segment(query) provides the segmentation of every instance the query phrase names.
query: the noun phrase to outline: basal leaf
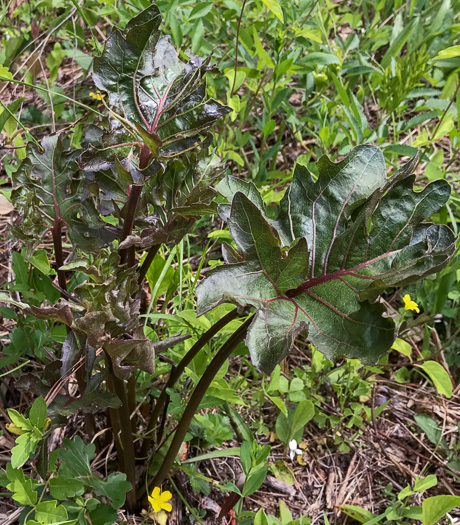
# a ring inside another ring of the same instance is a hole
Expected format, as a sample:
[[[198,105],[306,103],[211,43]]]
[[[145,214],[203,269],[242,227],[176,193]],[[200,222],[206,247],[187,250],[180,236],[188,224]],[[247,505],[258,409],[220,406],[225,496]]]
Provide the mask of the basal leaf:
[[[60,450],[59,455],[62,462],[59,472],[60,475],[64,477],[84,480],[91,475],[90,461],[95,457],[95,448],[94,444],[85,445],[83,441],[79,436],[76,436],[71,440],[67,438],[63,438],[63,442],[64,448]]]
[[[125,503],[126,494],[131,488],[131,484],[126,479],[126,474],[122,473],[117,474],[111,473],[106,480],[102,480],[93,478],[90,483],[91,487],[95,490],[97,495],[103,495],[109,498],[115,508],[121,507]]]
[[[433,382],[435,386],[438,393],[444,395],[448,398],[451,398],[453,394],[452,388],[452,384],[451,379],[449,375],[442,365],[435,361],[427,361],[420,366],[428,375]]]
[[[68,497],[72,498],[83,489],[83,483],[76,479],[59,476],[55,478],[51,478],[49,482],[49,487],[50,493],[52,497],[60,500],[64,500],[68,498]]]
[[[93,444],[85,445],[80,436],[75,436],[72,441],[66,438],[63,439],[64,449],[60,451],[60,457],[62,464],[59,470],[59,475],[66,478],[73,478],[94,489],[98,495],[104,495],[108,497],[116,508],[120,507],[124,501],[126,493],[131,488],[131,484],[126,481],[126,475],[111,473],[107,480],[103,480],[91,472],[90,461],[95,457],[95,448]]]
[[[424,222],[434,212],[444,205],[450,193],[450,186],[443,180],[433,182],[420,191],[413,191],[414,177],[410,174],[413,163],[408,164],[389,179],[386,175],[383,155],[377,147],[361,146],[354,149],[344,161],[334,164],[325,156],[318,163],[319,176],[316,183],[306,168],[298,165],[291,185],[280,203],[280,212],[277,221],[266,219],[260,197],[254,197],[249,185],[245,190],[234,194],[228,223],[230,232],[245,261],[218,267],[197,287],[199,314],[203,313],[223,302],[231,302],[241,306],[251,305],[258,311],[246,338],[253,362],[269,373],[287,353],[300,332],[308,333],[309,340],[328,358],[343,356],[360,358],[364,362],[374,363],[381,354],[390,348],[395,338],[393,320],[383,316],[385,310],[382,304],[372,302],[389,286],[403,286],[441,269],[447,264],[455,248],[455,236],[448,227]],[[235,183],[230,180],[220,186],[226,191]]]
[[[49,524],[62,523],[68,520],[68,516],[66,508],[62,505],[58,505],[56,500],[50,500],[48,501],[42,501],[38,503],[35,509],[35,519],[38,523],[46,525]],[[73,519],[73,523],[77,522]]]

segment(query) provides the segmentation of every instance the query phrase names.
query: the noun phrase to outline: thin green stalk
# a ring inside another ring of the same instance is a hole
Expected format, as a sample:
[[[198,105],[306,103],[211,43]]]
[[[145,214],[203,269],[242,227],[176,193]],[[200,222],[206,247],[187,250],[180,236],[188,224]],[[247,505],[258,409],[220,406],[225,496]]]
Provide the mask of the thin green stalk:
[[[201,378],[189,400],[177,428],[167,453],[154,479],[150,486],[149,490],[156,486],[160,486],[168,475],[172,467],[194,416],[201,402],[213,380],[220,369],[238,345],[244,338],[250,325],[253,320],[253,315],[248,320],[239,327],[229,338],[212,360],[210,364]]]
[[[234,76],[233,83],[230,95],[230,99],[232,97],[235,89],[237,73],[238,69],[238,61],[239,41],[239,37],[241,24],[244,11],[247,0],[244,0],[242,6],[240,15],[238,20],[237,27],[236,44],[235,55]]]
[[[183,239],[182,239],[179,244],[179,261],[178,259],[179,271],[180,275],[179,276],[179,300],[178,304],[177,309],[179,312],[182,308],[183,294]]]
[[[178,488],[171,477],[169,477],[169,480],[176,493],[180,498],[189,511],[195,519],[195,521],[199,522],[200,525],[204,525],[204,523],[199,517],[196,513],[193,507],[191,507]]]
[[[167,390],[174,386],[188,365],[205,345],[226,325],[239,316],[236,308],[217,321],[208,331],[203,334],[186,354],[175,368],[171,370],[169,378],[160,395],[156,403],[149,420],[146,432],[146,437],[144,438],[141,450],[141,458],[147,455],[152,438],[152,434],[158,419],[163,409],[169,404],[169,397]]]
[[[455,100],[460,89],[460,80],[457,84],[456,89],[449,103],[438,122],[433,131],[431,139],[432,141],[435,137],[437,132]],[[427,144],[423,149],[423,154],[420,156],[416,165],[414,168],[413,172],[415,172],[419,165],[427,149],[430,144]]]
[[[71,98],[63,94],[50,90],[49,93],[53,95],[57,95],[60,97],[70,101],[81,107],[82,107],[99,116],[104,117],[104,115],[93,108],[85,104]],[[25,82],[20,81],[6,77],[0,75],[0,81],[8,82],[24,86],[42,91],[48,92],[47,88],[43,87],[38,84],[32,84]]]
[[[159,277],[152,291],[151,300],[147,312],[145,316],[144,328],[146,327],[151,310],[152,310],[156,295],[163,280],[168,270],[171,265],[176,252],[176,246],[174,246],[171,251]]]

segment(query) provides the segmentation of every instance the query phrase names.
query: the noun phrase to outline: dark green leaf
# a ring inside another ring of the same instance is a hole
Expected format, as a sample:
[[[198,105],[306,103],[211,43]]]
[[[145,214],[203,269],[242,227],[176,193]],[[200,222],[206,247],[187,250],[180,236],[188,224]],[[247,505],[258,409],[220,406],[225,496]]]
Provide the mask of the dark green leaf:
[[[51,496],[59,500],[64,500],[68,498],[72,498],[83,489],[83,483],[76,479],[59,476],[58,477],[50,479],[49,484],[49,488]]]
[[[119,474],[111,473],[108,477],[106,481],[94,478],[90,481],[89,485],[95,490],[97,495],[102,496],[106,496],[112,503],[113,507],[118,508],[124,504],[127,492],[131,489],[131,484],[126,479],[126,475],[121,473]]]
[[[74,414],[81,410],[86,413],[95,413],[102,409],[113,408],[119,408],[122,402],[114,395],[109,392],[95,390],[78,398],[69,403],[67,403],[63,406],[56,409],[57,413],[66,416]]]
[[[268,466],[265,466],[258,469],[250,473],[250,474],[245,482],[242,492],[243,496],[244,497],[252,495],[253,493],[257,491],[265,480],[268,470]]]
[[[90,461],[95,457],[95,447],[93,444],[85,445],[80,436],[75,436],[72,441],[64,437],[63,442],[65,448],[60,451],[60,457],[62,464],[59,470],[59,475],[63,477],[76,479],[82,482],[86,486],[90,487],[95,490],[97,495],[103,495],[108,497],[115,508],[119,508],[124,502],[126,493],[131,488],[131,484],[127,482],[125,474],[111,474],[106,481],[91,473]]]
[[[334,164],[325,156],[318,163],[319,177],[316,184],[305,167],[297,165],[291,185],[281,202],[279,218],[270,222],[261,211],[260,198],[255,203],[239,191],[233,198],[229,223],[230,232],[246,262],[221,266],[209,273],[207,278],[197,287],[199,315],[224,302],[231,302],[242,306],[251,305],[258,311],[245,339],[254,363],[269,373],[288,351],[299,332],[307,332],[311,342],[328,358],[340,356],[357,357],[368,363],[375,362],[382,353],[390,348],[394,340],[394,325],[391,319],[383,317],[384,305],[371,302],[388,286],[402,286],[422,278],[444,267],[448,262],[455,248],[455,237],[449,227],[422,222],[447,202],[451,187],[443,180],[433,182],[422,191],[413,191],[414,177],[409,174],[414,162],[408,164],[391,178],[387,178],[383,156],[377,147],[361,146],[354,149],[344,161]],[[289,247],[289,251],[281,251],[282,246]]]
[[[23,239],[31,241],[34,245],[40,242],[41,236],[45,229],[51,227],[60,228],[67,223],[71,238],[73,228],[79,225],[83,230],[90,226],[96,229],[96,237],[99,230],[104,231],[105,223],[100,220],[96,211],[87,197],[88,191],[82,178],[77,162],[80,151],[66,149],[65,136],[61,135],[49,135],[42,139],[43,152],[33,143],[29,143],[27,147],[27,156],[13,176],[14,188],[11,195],[12,200],[16,207],[22,211],[21,223],[14,231]]]
[[[98,88],[110,94],[109,103],[126,118],[131,122],[132,129],[140,135],[155,156],[169,157],[191,148],[198,142],[200,134],[204,134],[215,121],[231,110],[212,99],[207,99],[206,88],[203,76],[209,69],[208,62],[195,57],[187,65],[180,61],[174,48],[169,42],[169,36],[160,36],[161,15],[157,7],[152,5],[129,22],[123,32],[116,30],[108,37],[102,56],[94,60],[94,80]],[[200,19],[197,23],[203,27]]]
[[[91,510],[89,513],[92,525],[113,525],[117,520],[117,513],[115,509],[111,506],[107,504],[100,504],[96,508]]]

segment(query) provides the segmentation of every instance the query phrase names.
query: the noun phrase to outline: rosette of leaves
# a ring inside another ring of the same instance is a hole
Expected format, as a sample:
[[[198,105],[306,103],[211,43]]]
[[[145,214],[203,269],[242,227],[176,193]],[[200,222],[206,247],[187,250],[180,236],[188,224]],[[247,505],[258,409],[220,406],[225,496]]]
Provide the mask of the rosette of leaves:
[[[325,156],[318,161],[319,176],[315,183],[305,166],[296,165],[292,183],[281,201],[278,219],[270,221],[264,213],[264,201],[253,184],[230,177],[223,180],[216,188],[232,203],[221,207],[221,215],[227,219],[230,232],[239,250],[227,246],[225,255],[227,263],[211,271],[197,289],[198,300],[197,311],[201,315],[224,301],[243,307],[250,306],[258,311],[248,331],[246,342],[254,363],[269,373],[287,354],[298,334],[304,333],[315,347],[330,359],[342,356],[358,358],[367,363],[375,362],[381,354],[391,347],[395,336],[394,320],[384,316],[385,307],[375,299],[387,288],[405,286],[445,267],[455,250],[455,234],[446,226],[424,222],[446,202],[450,193],[450,185],[444,180],[438,180],[421,189],[414,190],[415,176],[410,174],[414,163],[409,163],[391,177],[386,176],[384,157],[375,146],[358,146],[344,160],[334,164]]]

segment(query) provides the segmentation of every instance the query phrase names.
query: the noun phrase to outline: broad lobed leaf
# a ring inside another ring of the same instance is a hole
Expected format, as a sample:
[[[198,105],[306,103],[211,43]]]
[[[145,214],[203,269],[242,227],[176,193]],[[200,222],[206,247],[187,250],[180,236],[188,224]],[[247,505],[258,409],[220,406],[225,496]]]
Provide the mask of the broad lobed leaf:
[[[129,122],[149,147],[154,156],[171,157],[191,148],[199,141],[199,136],[207,131],[214,122],[229,112],[229,108],[206,96],[206,86],[203,76],[209,69],[209,60],[204,61],[195,56],[186,64],[180,61],[174,48],[168,41],[169,37],[160,35],[161,16],[157,6],[152,5],[129,22],[124,31],[114,30],[108,38],[102,55],[94,60],[94,80],[99,89],[109,93],[109,104]]]
[[[198,287],[198,313],[202,314],[223,302],[232,302],[242,307],[249,305],[258,310],[246,340],[254,363],[269,373],[287,353],[300,332],[308,333],[309,340],[328,358],[343,356],[360,358],[363,362],[375,362],[382,353],[391,347],[395,337],[393,320],[383,316],[385,309],[381,303],[372,303],[388,286],[401,286],[419,279],[444,267],[453,253],[456,239],[449,227],[423,222],[444,204],[451,192],[447,181],[435,181],[421,191],[413,191],[412,163],[387,179],[383,154],[375,146],[358,146],[343,161],[334,164],[325,156],[318,162],[319,176],[315,183],[306,168],[297,165],[292,183],[281,202],[277,221],[268,220],[263,211],[263,203],[254,186],[228,178],[217,187],[228,198],[232,199],[228,223],[230,232],[244,261],[225,265],[209,272],[208,276]],[[220,208],[222,217],[228,216],[228,204]]]
[[[66,134],[57,134],[43,137],[41,144],[42,150],[32,142],[27,145],[27,156],[13,175],[14,188],[12,192],[12,201],[22,213],[20,224],[15,227],[15,234],[34,246],[41,241],[41,236],[45,231],[59,223],[66,226],[71,240],[82,249],[88,244],[94,249],[98,249],[115,238],[105,227],[107,225],[101,221],[92,201],[88,199],[89,193],[88,185],[85,181],[79,168],[77,160],[81,153],[81,150],[70,150]],[[91,238],[90,242],[84,240]]]

